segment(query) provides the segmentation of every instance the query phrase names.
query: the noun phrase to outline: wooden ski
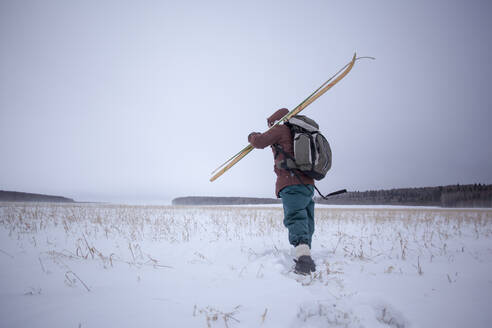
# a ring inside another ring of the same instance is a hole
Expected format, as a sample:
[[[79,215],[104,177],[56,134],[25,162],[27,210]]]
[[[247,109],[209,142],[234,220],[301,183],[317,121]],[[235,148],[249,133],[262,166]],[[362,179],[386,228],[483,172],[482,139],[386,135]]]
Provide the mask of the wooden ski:
[[[352,60],[347,64],[331,78],[325,82],[316,90],[302,102],[278,121],[266,131],[288,120],[293,116],[298,114],[309,105],[344,78],[352,69],[357,58],[355,52]],[[209,179],[212,182],[222,175],[254,149],[254,147],[250,144],[239,152],[212,172],[213,176]],[[334,77],[335,79],[331,81]]]

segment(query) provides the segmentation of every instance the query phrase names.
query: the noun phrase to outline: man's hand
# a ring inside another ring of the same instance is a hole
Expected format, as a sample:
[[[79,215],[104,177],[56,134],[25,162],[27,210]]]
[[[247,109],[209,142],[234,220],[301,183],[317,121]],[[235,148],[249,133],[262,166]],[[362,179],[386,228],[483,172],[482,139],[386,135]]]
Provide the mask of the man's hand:
[[[258,135],[262,133],[257,132],[253,132],[249,134],[248,137],[248,142],[251,142],[251,138],[255,135]]]

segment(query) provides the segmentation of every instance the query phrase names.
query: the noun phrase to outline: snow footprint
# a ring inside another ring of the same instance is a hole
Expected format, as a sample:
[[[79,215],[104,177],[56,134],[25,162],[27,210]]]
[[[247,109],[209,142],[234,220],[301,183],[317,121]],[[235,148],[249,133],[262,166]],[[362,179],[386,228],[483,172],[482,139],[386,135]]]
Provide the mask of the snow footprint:
[[[408,322],[407,322],[402,314],[391,306],[387,304],[381,303],[373,307],[376,312],[376,318],[379,322],[388,326],[392,328],[404,328],[409,326]]]
[[[351,311],[343,308],[335,302],[325,301],[312,301],[303,303],[299,307],[296,319],[292,326],[299,327],[335,327],[358,328],[362,326],[359,318]]]

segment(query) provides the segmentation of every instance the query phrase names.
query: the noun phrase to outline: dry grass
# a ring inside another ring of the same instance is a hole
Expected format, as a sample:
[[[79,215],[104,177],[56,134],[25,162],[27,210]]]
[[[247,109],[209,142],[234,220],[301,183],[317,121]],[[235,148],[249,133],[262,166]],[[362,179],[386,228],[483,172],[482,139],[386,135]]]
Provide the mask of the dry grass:
[[[226,312],[217,309],[212,307],[208,306],[204,308],[198,308],[195,304],[193,312],[193,316],[201,315],[205,316],[206,322],[208,328],[212,327],[212,324],[221,318],[226,328],[229,328],[229,323],[232,321],[239,323],[241,322],[233,316],[237,315],[241,306],[239,305],[235,307],[232,311]]]
[[[10,237],[37,247],[40,242],[51,250],[50,257],[67,257],[84,260],[99,260],[106,269],[112,267],[118,262],[136,266],[151,266],[157,268],[169,268],[146,250],[148,242],[183,243],[193,242],[240,241],[253,238],[260,238],[271,241],[275,252],[279,253],[275,244],[285,240],[286,230],[282,223],[283,211],[280,207],[200,207],[138,206],[91,204],[0,203],[0,226],[8,231]],[[423,260],[433,261],[436,257],[447,256],[455,252],[465,252],[466,245],[460,245],[458,249],[450,249],[448,241],[465,237],[477,239],[492,237],[492,210],[462,209],[364,208],[317,208],[315,238],[321,248],[334,255],[341,254],[348,259],[365,262],[375,261],[382,258],[405,262],[409,260],[419,274],[423,274]],[[61,234],[74,242],[72,249],[55,249]],[[204,254],[196,253],[197,261],[209,261]],[[384,271],[391,274],[397,271],[398,265],[393,265]],[[263,272],[260,266],[256,275],[262,278]],[[13,256],[7,252],[1,250],[3,256]],[[116,244],[122,247],[115,249]]]

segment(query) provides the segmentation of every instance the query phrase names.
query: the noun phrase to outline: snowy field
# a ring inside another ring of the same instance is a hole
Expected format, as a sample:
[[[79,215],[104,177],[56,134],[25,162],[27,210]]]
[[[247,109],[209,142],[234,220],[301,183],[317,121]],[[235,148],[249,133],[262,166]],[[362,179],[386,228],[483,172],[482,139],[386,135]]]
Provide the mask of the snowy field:
[[[459,210],[431,208],[317,208],[316,213],[316,230],[313,242],[313,257],[319,270],[311,276],[302,277],[294,274],[291,248],[287,240],[287,232],[282,223],[282,209],[278,207],[173,207],[85,204],[28,204],[0,203],[0,327],[344,327],[492,327],[492,210]]]

